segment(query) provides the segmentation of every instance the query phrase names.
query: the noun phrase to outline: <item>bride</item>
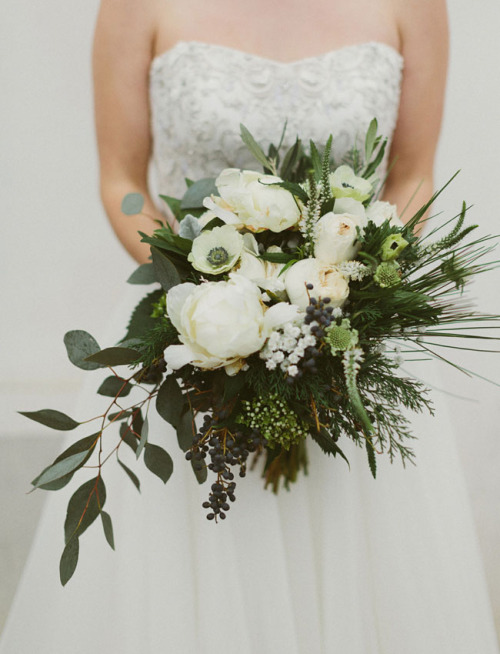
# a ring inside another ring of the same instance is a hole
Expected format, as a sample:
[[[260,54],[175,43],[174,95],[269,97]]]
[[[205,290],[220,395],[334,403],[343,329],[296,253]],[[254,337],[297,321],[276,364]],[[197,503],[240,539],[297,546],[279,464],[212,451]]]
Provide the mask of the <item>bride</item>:
[[[377,481],[372,480],[363,456],[351,446],[351,469],[310,447],[310,477],[302,477],[290,491],[275,496],[264,490],[257,470],[241,484],[237,504],[224,524],[207,523],[201,505],[207,490],[197,485],[180,452],[176,454],[173,430],[160,421],[150,427],[151,438],[167,445],[176,469],[166,489],[153,475],[141,475],[141,497],[120,469],[107,471],[108,509],[114,521],[117,552],[109,551],[98,528],[87,530],[76,575],[63,590],[57,575],[63,517],[69,495],[61,491],[50,497],[0,648],[0,654],[132,653],[149,654],[272,654],[494,654],[498,652],[483,574],[454,442],[443,407],[438,407],[437,417],[415,416],[417,466],[403,471],[400,463],[381,465]],[[286,146],[298,135],[321,142],[333,131],[335,155],[341,159],[376,116],[382,133],[391,138],[390,160],[398,158],[385,187],[385,198],[403,208],[421,182],[406,216],[432,195],[434,156],[440,128],[447,60],[447,30],[444,0],[417,2],[405,0],[316,0],[312,6],[295,0],[278,3],[183,0],[102,0],[94,47],[96,124],[101,167],[101,189],[104,206],[122,243],[137,261],[144,262],[150,251],[138,241],[137,230],[151,231],[151,221],[124,219],[119,208],[124,194],[140,191],[146,198],[145,213],[163,218],[156,194],[181,195],[185,179],[216,175],[224,166],[255,167],[238,138],[240,121],[262,142],[276,141],[288,119]]]

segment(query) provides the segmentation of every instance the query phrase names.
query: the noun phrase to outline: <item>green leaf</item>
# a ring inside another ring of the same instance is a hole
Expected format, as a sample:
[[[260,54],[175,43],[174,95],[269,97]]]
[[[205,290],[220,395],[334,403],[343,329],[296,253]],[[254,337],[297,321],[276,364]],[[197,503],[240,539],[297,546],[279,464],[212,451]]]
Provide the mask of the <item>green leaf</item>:
[[[181,201],[180,205],[182,210],[187,210],[204,208],[203,201],[206,197],[213,195],[218,195],[218,191],[215,182],[215,178],[202,178],[189,186]]]
[[[181,202],[179,199],[164,195],[158,196],[165,202],[172,212],[177,219],[179,219],[181,212]]]
[[[60,571],[60,580],[62,585],[65,586],[66,584],[73,575],[77,566],[79,554],[79,541],[77,537],[73,537],[66,545],[61,556],[59,569]]]
[[[183,452],[186,452],[192,445],[194,435],[193,430],[193,426],[194,416],[189,406],[182,414],[180,419],[176,428],[177,438],[179,446]]]
[[[286,181],[283,181],[265,185],[272,186],[277,186],[285,189],[289,191],[293,195],[297,198],[299,198],[302,202],[306,203],[309,201],[309,197],[305,190],[298,184],[291,182]]]
[[[302,148],[300,139],[297,138],[294,144],[288,151],[284,157],[281,167],[280,171],[280,175],[282,179],[286,180],[290,176],[297,161]]]
[[[320,447],[325,454],[336,456],[338,454],[345,460],[350,468],[350,465],[348,460],[341,449],[337,444],[328,431],[323,427],[319,432],[313,427],[310,432],[313,439]]]
[[[18,412],[22,415],[30,419],[56,430],[66,431],[73,430],[82,423],[77,422],[62,412],[50,409],[44,409],[33,412]]]
[[[195,183],[194,180],[191,179],[186,177],[185,179],[186,187],[188,188],[194,184]]]
[[[76,490],[69,501],[64,528],[65,532],[65,542],[68,543],[78,532],[78,537],[93,523],[100,513],[106,501],[106,490],[102,477],[97,477],[86,482]]]
[[[224,394],[223,398],[226,403],[231,400],[241,391],[245,384],[246,380],[246,376],[244,372],[240,371],[238,374],[231,376],[226,375],[224,382]]]
[[[207,467],[204,465],[201,470],[197,470],[194,466],[195,461],[191,460],[191,466],[195,476],[197,480],[200,485],[206,482],[208,475]]]
[[[128,468],[119,458],[118,462],[128,476],[131,480],[139,492],[140,492],[140,482],[138,478],[133,471]]]
[[[203,226],[202,231],[209,231],[216,227],[223,226],[226,224],[223,220],[218,217],[214,217],[214,218],[210,220],[207,224]]]
[[[143,450],[147,443],[149,430],[149,426],[147,416],[146,417],[143,422],[142,427],[140,432],[141,436],[136,452],[136,458],[138,459]]]
[[[144,461],[148,469],[165,483],[168,481],[173,471],[173,462],[169,454],[162,448],[156,445],[149,443],[147,443],[145,448]]]
[[[292,260],[294,260],[294,255],[288,253],[280,252],[264,252],[257,257],[259,259],[275,263],[287,263]]]
[[[320,180],[322,175],[322,162],[317,148],[314,142],[310,139],[310,153],[312,165],[313,165],[314,175],[317,180]]]
[[[163,290],[167,292],[171,288],[181,283],[179,274],[175,266],[167,256],[159,249],[153,246],[151,250],[154,269],[156,279],[162,286]]]
[[[31,483],[36,487],[40,487],[41,485],[50,483],[82,467],[87,456],[87,452],[79,452],[81,453],[74,454],[50,466],[36,479]]]
[[[66,333],[64,337],[64,342],[69,360],[77,367],[88,371],[97,369],[101,367],[99,364],[86,361],[87,357],[99,351],[100,348],[96,340],[87,332],[82,330],[74,330]]]
[[[86,452],[86,456],[82,463],[85,464],[92,454],[99,437],[99,432],[90,436],[84,438],[74,443],[58,456],[52,465],[61,461],[64,459],[81,452]],[[40,484],[39,481],[41,476],[53,466],[49,466],[44,469],[40,475],[33,480],[32,484],[40,489],[53,491],[58,490],[66,486],[73,477],[74,471],[67,474],[51,482]]]
[[[153,309],[153,304],[159,301],[165,291],[158,289],[144,297],[135,308],[129,322],[126,334],[122,341],[128,340],[132,338],[141,338],[157,324],[157,320],[151,317]]]
[[[132,433],[131,428],[128,424],[122,423],[120,427],[120,438],[136,453],[138,445],[138,440],[134,434]]]
[[[73,478],[74,472],[72,472],[52,482],[45,484],[39,486],[40,489],[45,490],[52,491],[56,491],[61,489],[67,485]],[[36,489],[31,489],[33,490],[29,492],[31,492]]]
[[[156,405],[157,411],[161,417],[172,425],[177,428],[180,422],[184,404],[184,397],[177,381],[175,375],[171,374],[166,377],[160,388],[157,396]]]
[[[156,282],[156,280],[152,263],[146,263],[139,266],[126,281],[130,284],[143,285],[147,285],[152,284]]]
[[[117,347],[109,347],[111,348],[106,348],[88,357],[87,360],[99,363],[105,366],[110,366],[127,365],[137,361],[141,354],[138,351],[131,348]]]
[[[371,122],[368,129],[365,140],[365,160],[367,163],[370,161],[374,148],[377,135],[378,125],[377,120],[374,118]]]
[[[254,138],[246,127],[242,124],[240,124],[241,137],[248,149],[259,163],[266,169],[270,169],[270,163],[260,145],[256,142]]]
[[[366,449],[370,470],[374,479],[376,478],[377,467],[376,456],[375,450],[371,441],[367,435],[366,440]]]
[[[143,208],[144,204],[144,197],[139,193],[129,193],[124,197],[122,201],[121,208],[122,212],[127,215],[135,215],[140,214]]]
[[[108,543],[113,550],[115,549],[114,540],[112,521],[110,516],[106,511],[101,511],[101,518],[105,537]]]
[[[120,397],[128,396],[133,386],[123,378],[112,375],[104,380],[97,392],[99,394],[108,397],[117,397],[119,392]]]

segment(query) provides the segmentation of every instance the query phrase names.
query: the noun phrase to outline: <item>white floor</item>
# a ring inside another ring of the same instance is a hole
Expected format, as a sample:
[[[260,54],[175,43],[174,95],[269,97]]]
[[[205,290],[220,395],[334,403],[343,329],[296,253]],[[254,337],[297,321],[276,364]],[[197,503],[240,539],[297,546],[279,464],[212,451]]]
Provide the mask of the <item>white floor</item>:
[[[27,495],[30,488],[30,482],[46,464],[50,463],[60,450],[60,437],[43,438],[13,437],[0,439],[0,478],[2,482],[2,494],[0,505],[0,633],[3,628],[15,591],[27,557],[46,493],[42,490]],[[63,539],[63,517],[61,517],[61,543]]]

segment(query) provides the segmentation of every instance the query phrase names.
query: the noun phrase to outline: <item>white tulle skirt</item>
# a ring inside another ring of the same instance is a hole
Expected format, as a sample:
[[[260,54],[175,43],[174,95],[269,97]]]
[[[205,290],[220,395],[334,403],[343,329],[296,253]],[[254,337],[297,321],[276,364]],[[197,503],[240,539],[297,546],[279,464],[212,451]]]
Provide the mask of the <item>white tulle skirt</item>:
[[[352,468],[340,459],[328,458],[311,442],[309,475],[278,495],[264,489],[258,470],[251,471],[237,486],[237,499],[224,522],[208,522],[201,504],[208,496],[209,484],[199,486],[178,445],[173,429],[158,417],[150,422],[150,440],[166,448],[174,459],[174,473],[166,486],[130,454],[130,464],[141,478],[141,495],[114,461],[106,464],[103,475],[108,490],[107,509],[114,522],[116,552],[108,548],[100,524],[93,524],[81,538],[80,559],[74,578],[62,589],[57,566],[63,546],[63,525],[67,502],[77,483],[49,495],[36,537],[0,646],[0,654],[222,654],[484,654],[496,654],[498,649],[479,551],[461,470],[442,395],[435,393],[437,416],[415,415],[417,466],[404,468],[398,463],[379,462],[378,479],[372,480],[364,452],[349,442],[343,444]],[[95,382],[82,400],[79,416],[84,420],[95,407]]]

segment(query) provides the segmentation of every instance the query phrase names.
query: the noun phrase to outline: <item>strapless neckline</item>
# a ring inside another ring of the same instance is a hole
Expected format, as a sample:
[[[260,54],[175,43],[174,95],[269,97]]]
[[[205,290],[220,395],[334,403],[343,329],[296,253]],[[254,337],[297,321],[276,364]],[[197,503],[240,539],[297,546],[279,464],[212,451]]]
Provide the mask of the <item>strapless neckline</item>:
[[[403,56],[395,47],[381,41],[370,41],[347,45],[312,56],[290,61],[281,61],[228,46],[212,43],[193,40],[179,40],[170,48],[155,56],[151,62],[151,68],[156,68],[159,66],[171,56],[177,54],[179,50],[192,48],[209,50],[231,54],[238,57],[259,61],[268,66],[273,66],[277,68],[292,68],[303,65],[307,65],[315,61],[322,61],[334,57],[340,57],[352,53],[353,49],[378,48],[390,53],[402,63],[403,61]]]

